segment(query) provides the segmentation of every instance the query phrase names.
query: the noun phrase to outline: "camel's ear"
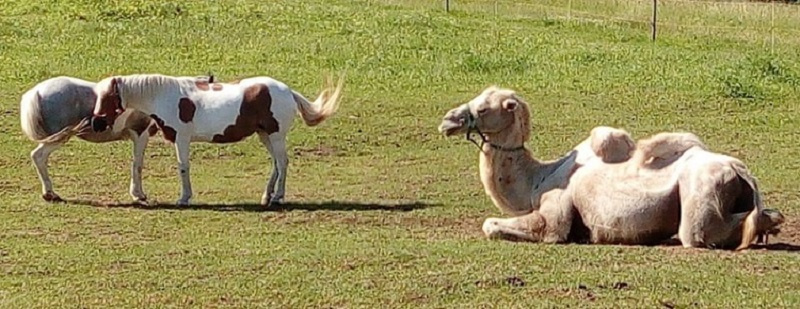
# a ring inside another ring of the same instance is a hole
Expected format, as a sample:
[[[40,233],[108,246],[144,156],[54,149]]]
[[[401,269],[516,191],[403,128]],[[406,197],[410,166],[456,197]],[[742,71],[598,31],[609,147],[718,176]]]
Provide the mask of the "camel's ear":
[[[502,106],[505,110],[509,111],[513,111],[518,107],[519,103],[516,99],[512,98],[506,99],[508,100],[503,101]]]

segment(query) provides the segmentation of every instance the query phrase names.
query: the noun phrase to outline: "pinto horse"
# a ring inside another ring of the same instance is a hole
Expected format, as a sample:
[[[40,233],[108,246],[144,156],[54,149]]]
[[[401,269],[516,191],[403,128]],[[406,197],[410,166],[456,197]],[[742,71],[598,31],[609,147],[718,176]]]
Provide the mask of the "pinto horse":
[[[142,74],[110,77],[100,81],[94,89],[97,96],[92,123],[94,131],[100,131],[115,123],[118,116],[128,110],[136,110],[148,115],[157,123],[165,139],[175,145],[182,184],[182,190],[178,205],[188,205],[193,193],[190,178],[190,142],[207,142],[221,144],[239,142],[256,133],[272,157],[274,167],[261,199],[262,205],[273,205],[281,202],[284,196],[288,161],[286,146],[286,137],[296,113],[300,114],[307,126],[315,126],[332,116],[337,109],[342,87],[341,80],[335,88],[329,83],[313,103],[280,81],[267,77],[253,77],[230,83],[210,83],[193,79],[155,74]]]
[[[147,198],[142,187],[141,175],[144,153],[149,137],[157,133],[157,128],[151,118],[144,114],[133,111],[120,115],[121,120],[112,129],[99,132],[92,132],[87,125],[92,114],[96,99],[93,89],[95,83],[73,77],[59,76],[40,82],[23,94],[20,103],[20,122],[23,133],[38,145],[30,154],[42,186],[42,198],[50,203],[63,201],[59,195],[54,192],[52,182],[48,170],[48,159],[53,152],[64,145],[73,136],[94,143],[102,143],[130,139],[133,143],[133,163],[131,169],[130,195],[137,201],[144,202]],[[213,82],[213,76],[198,76],[197,80]]]

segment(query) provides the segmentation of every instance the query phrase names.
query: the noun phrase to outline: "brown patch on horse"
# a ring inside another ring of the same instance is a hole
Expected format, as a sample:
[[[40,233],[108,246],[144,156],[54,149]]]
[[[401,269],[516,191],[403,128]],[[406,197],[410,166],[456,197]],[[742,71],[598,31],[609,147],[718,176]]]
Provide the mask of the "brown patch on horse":
[[[279,125],[271,110],[272,99],[268,87],[263,84],[257,84],[249,87],[245,89],[242,104],[241,102],[240,112],[234,124],[228,126],[221,134],[213,135],[212,142],[217,143],[231,143],[240,141],[256,132],[263,132],[269,134],[279,131]]]
[[[131,120],[135,122],[129,126],[132,130],[136,132],[137,136],[140,136],[147,130],[150,125],[150,119],[144,118],[140,119]]]
[[[208,81],[200,80],[196,81],[195,82],[195,86],[199,89],[203,91],[208,91],[209,89],[209,85]]]
[[[156,123],[163,133],[165,139],[170,142],[174,143],[176,138],[176,133],[175,129],[172,128],[166,125],[165,125],[164,121],[154,114],[149,115],[154,119]]]
[[[150,137],[155,136],[159,129],[157,125],[150,125],[148,128],[148,133]]]
[[[118,81],[116,78],[112,78],[106,91],[99,97],[100,115],[93,115],[96,116],[104,116],[109,126],[113,126],[115,120],[124,110],[121,105],[121,97],[118,91],[117,85]]]
[[[211,85],[211,89],[214,91],[221,91],[223,89],[223,85],[219,83],[214,83]]]
[[[187,123],[192,121],[196,111],[196,106],[192,100],[188,98],[180,98],[178,106],[179,118],[182,122]]]

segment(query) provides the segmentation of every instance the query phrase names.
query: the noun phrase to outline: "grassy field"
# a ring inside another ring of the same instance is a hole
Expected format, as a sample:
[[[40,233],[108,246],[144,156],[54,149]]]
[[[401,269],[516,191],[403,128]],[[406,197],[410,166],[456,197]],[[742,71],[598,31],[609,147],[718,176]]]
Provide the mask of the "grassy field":
[[[491,2],[456,2],[455,11],[444,13],[440,1],[292,0],[256,1],[18,1],[0,0],[0,144],[4,149],[0,165],[0,308],[266,307],[271,308],[431,307],[551,307],[555,306],[640,307],[795,307],[800,305],[800,262],[794,245],[800,245],[797,143],[800,138],[800,54],[797,37],[800,14],[786,14],[798,8],[778,6],[774,51],[767,30],[711,31],[705,26],[749,26],[735,18],[771,25],[765,7],[753,4],[724,16],[719,10],[674,2],[664,12],[665,21],[683,24],[699,21],[704,27],[665,27],[657,42],[650,42],[648,24],[591,19],[541,6],[503,4],[495,14]],[[759,178],[769,206],[782,210],[789,220],[776,246],[742,253],[685,249],[669,246],[643,247],[529,244],[484,240],[479,227],[485,217],[500,215],[485,195],[478,178],[476,148],[462,139],[443,139],[435,130],[445,111],[469,99],[491,83],[517,90],[532,105],[534,134],[528,145],[539,158],[552,159],[578,144],[595,125],[621,126],[640,138],[663,130],[689,130],[701,136],[714,150],[742,158]],[[196,205],[181,208],[170,205],[180,194],[174,150],[159,138],[150,144],[144,173],[146,193],[165,204],[148,207],[126,206],[131,146],[128,142],[98,145],[75,140],[53,155],[50,166],[57,192],[71,203],[51,205],[40,200],[40,185],[28,156],[34,145],[22,136],[19,126],[19,96],[40,80],[64,74],[94,81],[112,74],[152,72],[174,75],[198,75],[211,71],[224,81],[257,74],[276,77],[310,97],[315,97],[326,74],[347,71],[346,93],[338,115],[318,128],[307,128],[298,120],[290,135],[290,164],[285,208],[270,212],[257,205],[272,164],[256,138],[228,146],[193,144],[191,163]],[[617,1],[592,7],[575,1],[575,9],[599,15],[647,19],[647,9]],[[564,7],[567,0],[536,3]]]

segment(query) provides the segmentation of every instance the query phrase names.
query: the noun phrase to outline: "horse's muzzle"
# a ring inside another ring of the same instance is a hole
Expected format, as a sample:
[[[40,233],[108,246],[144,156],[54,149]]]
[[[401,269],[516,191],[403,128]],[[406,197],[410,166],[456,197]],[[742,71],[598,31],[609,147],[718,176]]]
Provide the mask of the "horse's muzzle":
[[[94,132],[100,132],[105,130],[108,128],[108,124],[105,118],[102,118],[94,116],[91,119],[91,125]]]

